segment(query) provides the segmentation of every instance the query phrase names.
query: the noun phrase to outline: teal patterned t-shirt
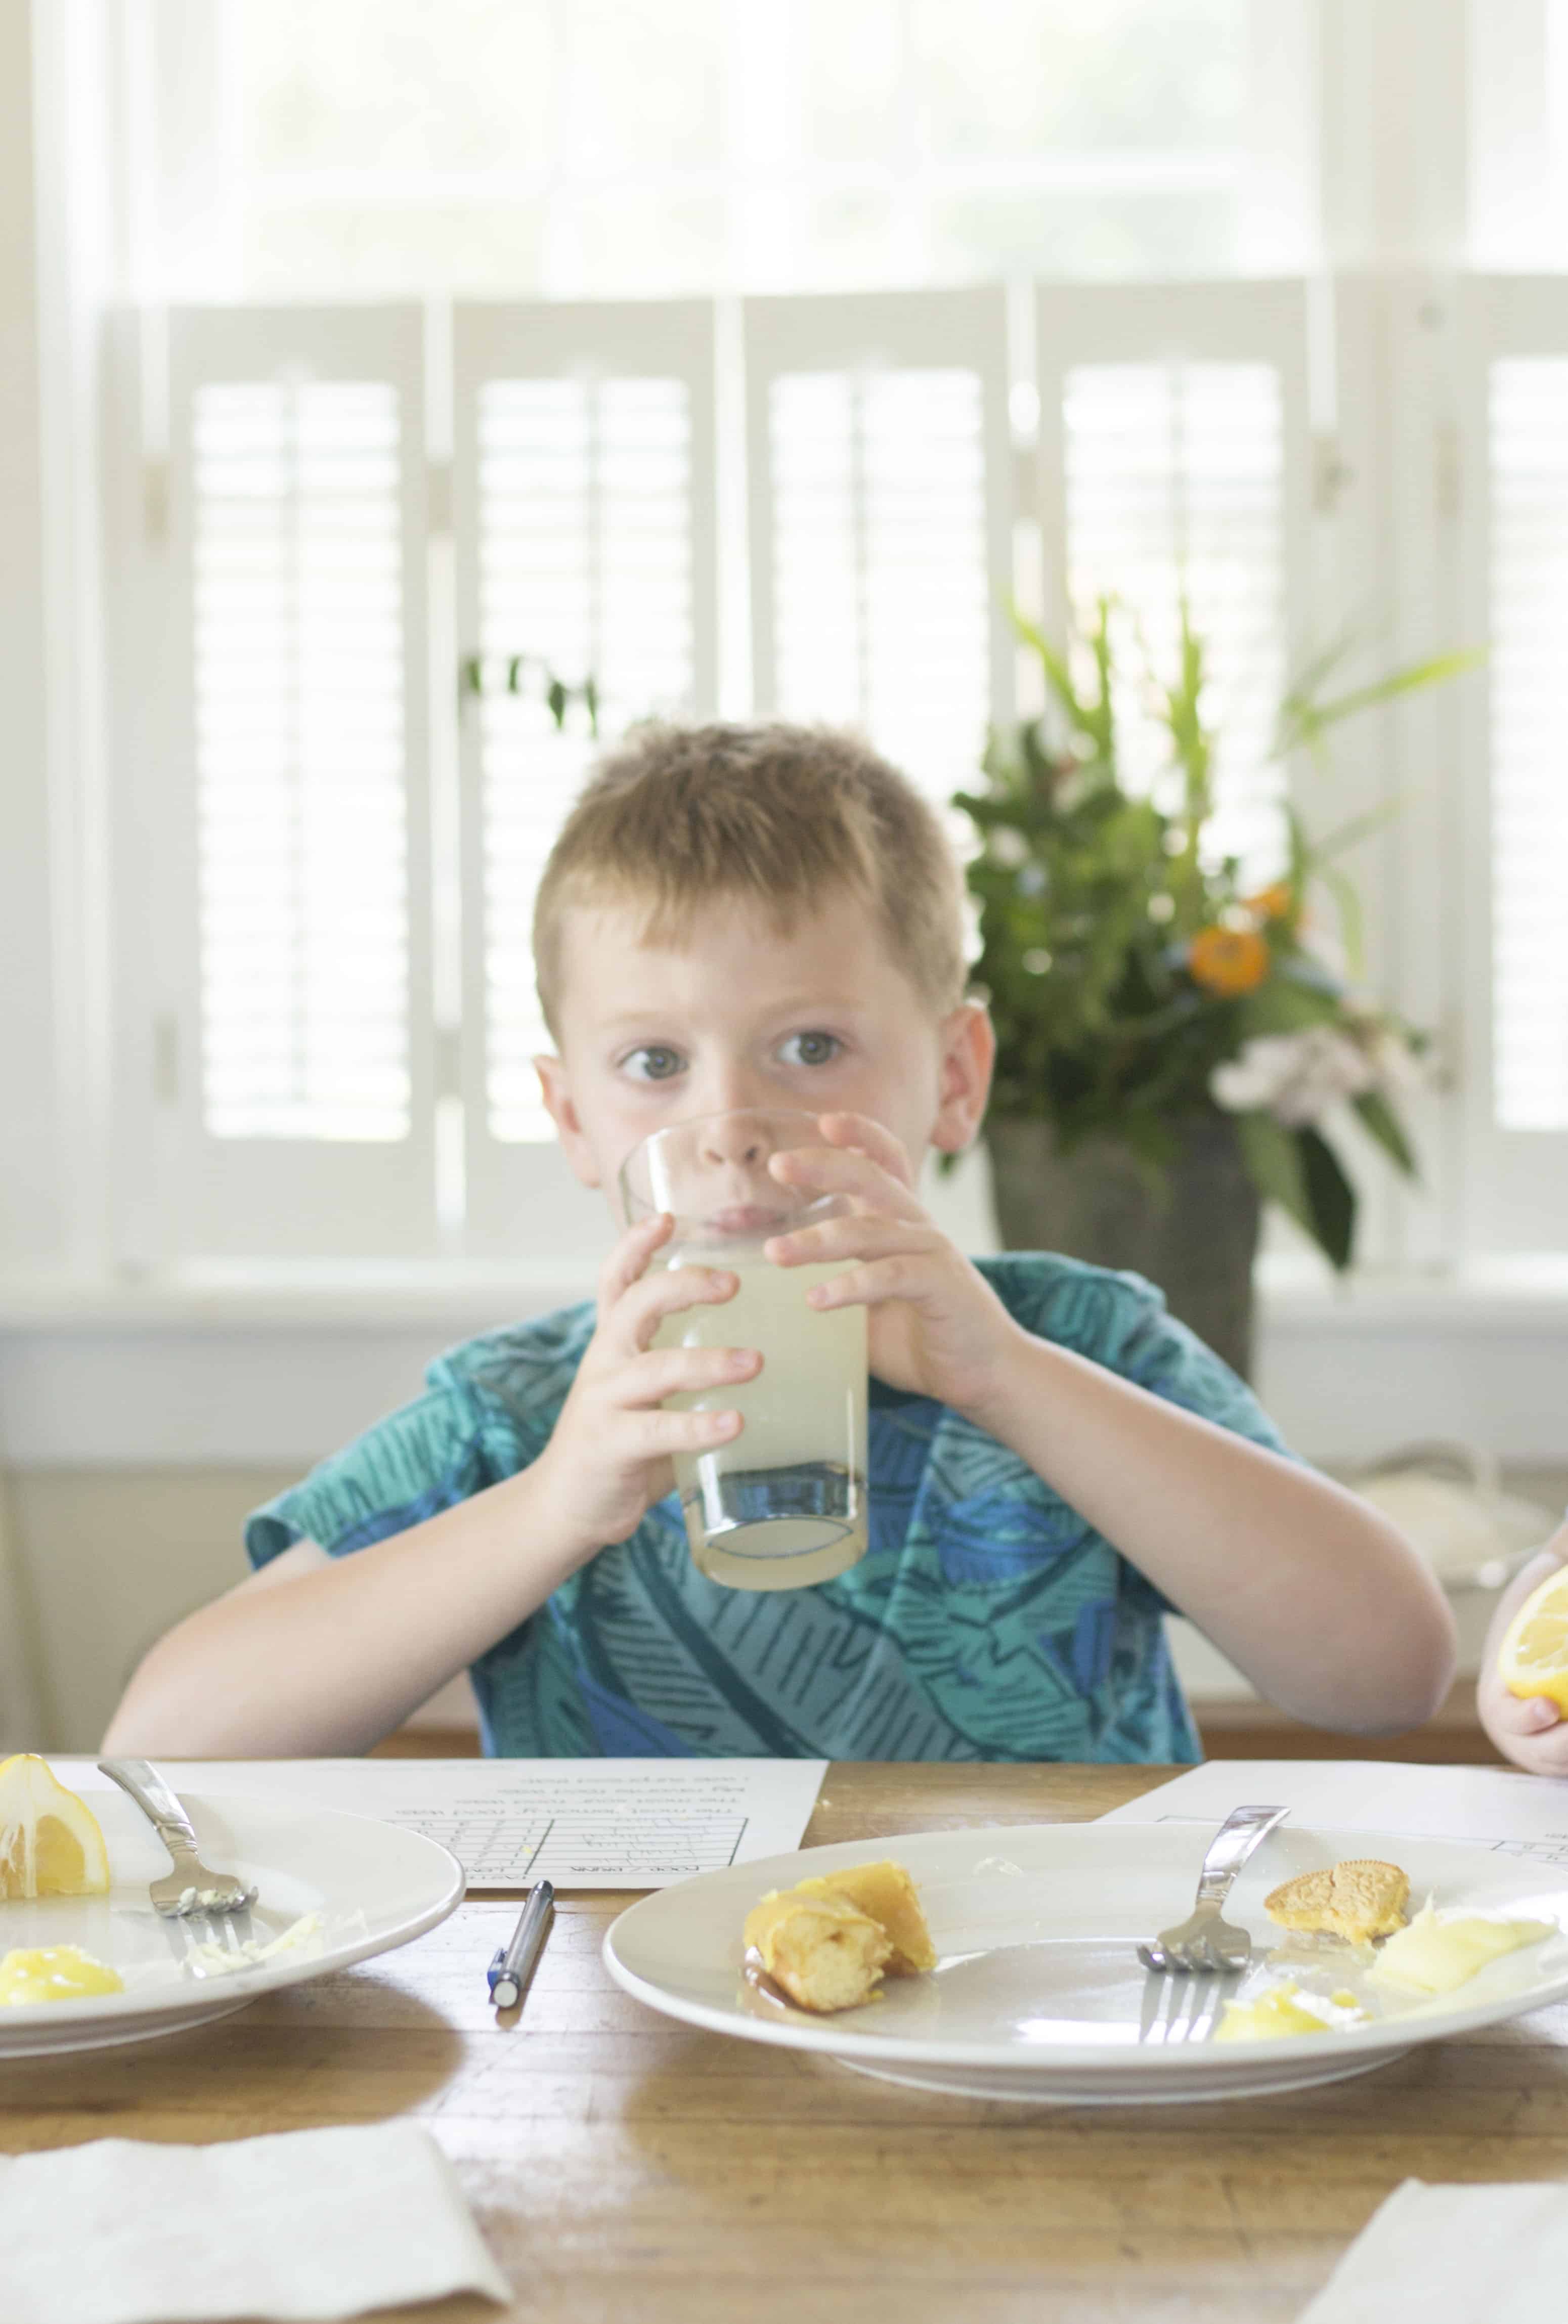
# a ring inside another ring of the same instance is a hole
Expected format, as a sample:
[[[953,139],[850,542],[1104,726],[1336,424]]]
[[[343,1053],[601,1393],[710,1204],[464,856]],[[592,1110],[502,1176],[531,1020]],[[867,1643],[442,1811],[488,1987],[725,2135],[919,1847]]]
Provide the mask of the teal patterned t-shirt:
[[[653,1507],[627,1542],[605,1548],[472,1667],[488,1750],[503,1756],[764,1756],[902,1760],[1175,1762],[1201,1756],[1164,1636],[1162,1594],[1015,1454],[946,1406],[872,1381],[870,1420],[870,1549],[859,1564],[835,1580],[791,1591],[740,1593],[707,1580],[693,1566],[676,1497]],[[245,1545],[257,1567],[303,1537],[344,1555],[410,1527],[527,1467],[546,1444],[595,1325],[591,1304],[483,1335],[432,1364],[425,1392],[249,1518]],[[1037,1253],[977,1262],[1022,1326],[1259,1443],[1283,1449],[1249,1389],[1181,1323],[1144,1280]]]

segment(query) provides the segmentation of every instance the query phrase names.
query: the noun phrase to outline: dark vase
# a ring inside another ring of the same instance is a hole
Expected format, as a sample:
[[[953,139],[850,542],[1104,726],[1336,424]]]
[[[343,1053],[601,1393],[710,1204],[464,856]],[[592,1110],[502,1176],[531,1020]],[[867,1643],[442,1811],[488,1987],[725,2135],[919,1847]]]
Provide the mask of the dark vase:
[[[1097,1133],[1063,1154],[1050,1122],[1021,1118],[995,1119],[986,1124],[999,1226],[1006,1248],[1053,1250],[1101,1266],[1137,1270],[1164,1291],[1168,1308],[1244,1379],[1250,1378],[1253,1313],[1252,1272],[1259,1233],[1260,1201],[1243,1166],[1234,1126],[1222,1114],[1194,1115],[1178,1128],[1179,1149],[1158,1189],[1121,1142]]]

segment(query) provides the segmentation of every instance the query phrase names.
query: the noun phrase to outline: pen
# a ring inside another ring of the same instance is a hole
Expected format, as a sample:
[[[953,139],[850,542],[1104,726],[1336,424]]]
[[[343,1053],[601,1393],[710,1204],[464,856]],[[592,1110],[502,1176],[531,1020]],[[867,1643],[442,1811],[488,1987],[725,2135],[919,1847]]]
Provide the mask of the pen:
[[[540,1879],[530,1891],[508,1946],[496,1951],[486,1974],[493,2003],[497,2008],[514,2007],[520,2001],[544,1939],[553,1903],[553,1885],[547,1879]]]

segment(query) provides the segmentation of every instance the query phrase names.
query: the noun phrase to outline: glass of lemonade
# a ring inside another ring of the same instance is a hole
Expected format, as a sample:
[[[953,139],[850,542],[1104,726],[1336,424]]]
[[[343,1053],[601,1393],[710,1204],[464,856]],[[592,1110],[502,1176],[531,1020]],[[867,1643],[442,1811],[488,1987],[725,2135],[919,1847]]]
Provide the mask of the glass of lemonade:
[[[743,1111],[698,1118],[660,1130],[634,1148],[620,1173],[626,1224],[669,1212],[677,1226],[659,1261],[733,1269],[741,1286],[733,1300],[668,1316],[655,1338],[656,1347],[755,1347],[764,1362],[755,1380],[669,1398],[669,1409],[737,1408],[745,1423],[739,1437],[700,1455],[678,1455],[675,1467],[693,1558],[700,1571],[720,1583],[751,1591],[789,1589],[833,1578],[860,1560],[867,1546],[867,1316],[862,1305],[821,1313],[806,1304],[813,1285],[842,1270],[843,1262],[781,1268],[764,1258],[769,1238],[844,1213],[847,1201],[782,1185],[769,1172],[774,1153],[823,1143],[816,1115],[791,1111]]]

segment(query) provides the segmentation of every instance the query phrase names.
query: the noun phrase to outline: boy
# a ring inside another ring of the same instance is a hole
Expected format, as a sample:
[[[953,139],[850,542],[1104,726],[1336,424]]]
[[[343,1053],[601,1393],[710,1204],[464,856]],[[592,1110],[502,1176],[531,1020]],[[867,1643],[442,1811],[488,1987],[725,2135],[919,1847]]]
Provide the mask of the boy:
[[[425,1395],[251,1518],[246,1543],[257,1572],[155,1646],[132,1682],[106,1748],[202,1756],[351,1753],[366,1748],[465,1665],[472,1667],[490,1749],[510,1755],[677,1753],[928,1758],[1191,1760],[1197,1743],[1168,1659],[1161,1615],[1179,1607],[1288,1711],[1359,1733],[1397,1730],[1426,1716],[1450,1683],[1454,1637],[1443,1597],[1406,1542],[1368,1506],[1287,1458],[1253,1399],[1139,1281],[1035,1254],[971,1264],[929,1220],[914,1188],[926,1150],[959,1151],[980,1128],[994,1047],[984,1009],[965,997],[961,876],[935,816],[900,776],[851,737],[781,725],[646,729],[600,768],[564,827],[540,886],[534,939],[541,1002],[559,1053],[538,1060],[546,1099],[576,1176],[609,1195],[630,1148],[660,1123],[747,1106],[789,1106],[818,1115],[822,1144],[773,1162],[794,1183],[849,1192],[854,1214],[768,1246],[778,1264],[843,1260],[814,1300],[868,1305],[872,1385],[870,1552],[851,1572],[812,1589],[761,1595],[729,1591],[694,1571],[673,1495],[670,1457],[737,1434],[737,1413],[662,1410],[667,1397],[754,1378],[758,1351],[652,1350],[662,1317],[734,1293],[733,1275],[652,1265],[670,1222],[623,1231],[603,1269],[597,1303],[491,1334],[438,1360]]]

